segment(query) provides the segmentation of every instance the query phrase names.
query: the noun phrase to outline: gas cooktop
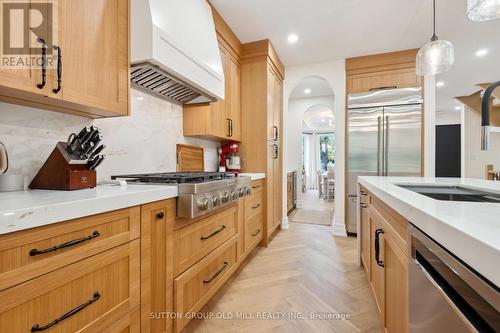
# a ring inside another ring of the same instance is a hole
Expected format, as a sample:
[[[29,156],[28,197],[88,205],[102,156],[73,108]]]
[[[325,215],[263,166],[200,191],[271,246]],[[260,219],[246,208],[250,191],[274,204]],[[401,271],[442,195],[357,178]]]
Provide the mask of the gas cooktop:
[[[237,174],[233,173],[215,172],[186,172],[182,173],[172,172],[168,172],[164,173],[139,174],[119,175],[111,176],[111,179],[125,179],[129,183],[144,183],[167,184],[201,183],[237,178]]]

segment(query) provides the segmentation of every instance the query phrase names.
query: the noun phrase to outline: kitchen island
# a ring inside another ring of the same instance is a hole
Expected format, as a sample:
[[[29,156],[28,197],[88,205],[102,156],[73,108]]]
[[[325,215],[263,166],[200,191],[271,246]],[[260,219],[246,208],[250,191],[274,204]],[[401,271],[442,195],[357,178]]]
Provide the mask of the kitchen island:
[[[500,269],[498,265],[500,257],[500,186],[497,182],[470,179],[455,179],[392,177],[364,177],[358,177],[358,258],[367,275],[380,317],[386,332],[422,332],[437,331],[468,332],[471,325],[478,331],[498,331],[500,324],[498,312],[500,307]]]

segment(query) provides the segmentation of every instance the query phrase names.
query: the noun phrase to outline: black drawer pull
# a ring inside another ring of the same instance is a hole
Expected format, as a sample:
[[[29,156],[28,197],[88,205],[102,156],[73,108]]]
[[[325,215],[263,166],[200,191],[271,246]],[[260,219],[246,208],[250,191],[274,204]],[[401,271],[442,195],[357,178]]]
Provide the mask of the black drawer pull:
[[[363,208],[367,208],[367,205],[364,203],[360,203],[360,206]]]
[[[256,209],[261,206],[260,205],[260,204],[257,204],[251,207],[252,209]]]
[[[54,246],[53,247],[42,250],[32,249],[29,253],[30,256],[33,256],[50,252],[58,250],[64,248],[76,245],[83,242],[87,241],[100,236],[100,234],[98,231],[94,231],[91,235],[78,239],[72,240],[62,244]]]
[[[368,195],[366,194],[368,193],[362,190],[360,190],[360,194],[364,196]]]
[[[261,231],[259,228],[255,233],[251,234],[252,237],[254,237],[258,235]]]
[[[157,214],[156,217],[158,219],[163,219],[164,218],[164,214],[165,213],[161,212]]]
[[[260,183],[259,185],[252,186],[253,189],[256,189],[261,187]]]
[[[384,267],[384,262],[380,259],[379,254],[380,256],[380,243],[379,245],[380,239],[380,234],[384,234],[384,233],[383,229],[376,229],[375,234],[375,259],[377,263],[379,266]]]
[[[61,48],[58,46],[53,46],[54,50],[55,50],[58,52],[57,57],[57,88],[53,89],[53,93],[57,94],[58,93],[59,93],[62,87],[62,55]]]
[[[204,283],[206,284],[211,282],[226,269],[229,264],[228,262],[224,262],[224,265],[208,280],[203,280],[203,284]]]
[[[391,89],[395,89],[398,87],[394,85],[395,86],[386,86],[371,88],[368,90],[371,91],[384,90]]]
[[[39,37],[37,41],[42,44],[41,53],[41,68],[42,82],[36,85],[39,89],[43,89],[46,83],[46,75],[47,55],[47,46],[45,40]]]
[[[51,322],[44,326],[40,326],[36,324],[31,328],[31,332],[37,332],[46,330],[64,320],[75,314],[100,299],[101,296],[99,292],[95,292],[93,295],[93,298],[86,302],[80,305],[75,308],[64,314],[60,317]]]
[[[223,225],[221,227],[210,234],[211,235],[205,236],[201,236],[201,240],[206,240],[214,236],[224,230],[226,227],[227,226]]]

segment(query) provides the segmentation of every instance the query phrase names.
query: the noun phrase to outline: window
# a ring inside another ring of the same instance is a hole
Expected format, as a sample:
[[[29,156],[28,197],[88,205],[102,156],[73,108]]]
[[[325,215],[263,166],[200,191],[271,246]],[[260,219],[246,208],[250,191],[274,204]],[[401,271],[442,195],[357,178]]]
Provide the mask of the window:
[[[333,134],[320,134],[319,137],[319,141],[320,149],[319,147],[320,157],[320,170],[323,172],[327,171],[327,165],[335,163],[335,139]]]

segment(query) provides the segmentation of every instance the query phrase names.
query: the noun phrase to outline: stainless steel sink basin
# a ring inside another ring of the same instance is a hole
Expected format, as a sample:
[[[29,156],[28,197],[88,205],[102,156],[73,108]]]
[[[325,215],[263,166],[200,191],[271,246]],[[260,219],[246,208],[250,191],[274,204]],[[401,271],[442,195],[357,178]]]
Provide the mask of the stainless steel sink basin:
[[[450,186],[428,185],[397,185],[397,186],[438,200],[447,201],[483,202],[500,203],[500,193],[478,190],[460,186]]]

